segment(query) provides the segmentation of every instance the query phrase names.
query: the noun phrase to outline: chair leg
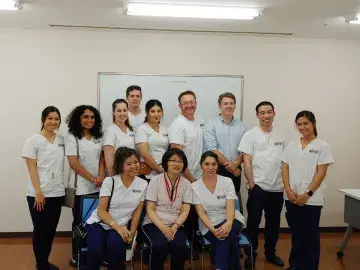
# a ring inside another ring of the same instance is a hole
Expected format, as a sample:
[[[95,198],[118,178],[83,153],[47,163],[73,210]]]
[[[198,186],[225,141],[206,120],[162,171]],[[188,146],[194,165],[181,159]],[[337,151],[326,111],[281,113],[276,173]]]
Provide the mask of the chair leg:
[[[80,270],[80,252],[78,252],[77,266],[77,269]]]
[[[201,269],[204,270],[204,247],[202,247],[202,254],[201,258],[202,256],[201,261]]]
[[[254,265],[253,256],[253,248],[251,245],[251,269],[254,269]]]
[[[141,256],[141,260],[140,264],[141,270],[143,270],[143,251],[142,248],[140,254],[141,252],[140,256],[141,254],[140,258]]]

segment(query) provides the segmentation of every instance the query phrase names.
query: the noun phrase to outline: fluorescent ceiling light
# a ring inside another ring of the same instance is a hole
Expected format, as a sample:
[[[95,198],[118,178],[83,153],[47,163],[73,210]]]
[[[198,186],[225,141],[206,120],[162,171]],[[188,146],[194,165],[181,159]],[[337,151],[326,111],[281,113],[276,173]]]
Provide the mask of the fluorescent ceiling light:
[[[139,3],[128,3],[126,9],[126,14],[129,15],[148,16],[171,17],[194,18],[202,18],[225,19],[253,19],[261,14],[256,9],[222,6],[208,6],[192,5],[170,4],[161,4]]]
[[[350,19],[345,18],[345,21],[346,19],[348,23],[353,24],[360,24],[360,15],[352,15],[350,18]]]
[[[17,0],[0,0],[0,10],[18,10],[19,8],[19,1]]]

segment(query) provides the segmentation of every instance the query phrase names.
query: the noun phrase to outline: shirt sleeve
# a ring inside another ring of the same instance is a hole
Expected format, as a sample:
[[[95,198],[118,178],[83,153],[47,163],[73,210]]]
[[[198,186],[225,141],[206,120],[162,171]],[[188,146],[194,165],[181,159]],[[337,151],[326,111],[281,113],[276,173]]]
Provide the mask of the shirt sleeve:
[[[193,198],[192,200],[193,196],[193,192],[192,190],[191,183],[186,179],[183,180],[186,181],[184,197],[183,202],[184,203],[192,204]]]
[[[195,190],[196,188],[192,183],[192,204],[194,205],[201,204],[201,201],[197,194]]]
[[[135,142],[136,144],[146,142],[146,143],[148,142],[148,138],[144,128],[141,126],[140,126],[136,129],[135,138]]]
[[[37,159],[38,149],[37,144],[36,146],[35,140],[31,137],[25,141],[22,154],[22,157],[25,158]]]
[[[103,146],[113,146],[114,148],[116,140],[115,131],[114,133],[113,129],[107,128],[109,129],[106,129],[103,135]]]
[[[146,200],[152,201],[153,202],[157,202],[158,200],[158,181],[159,177],[158,176],[154,176],[150,181],[147,188],[146,195]],[[159,174],[162,175],[164,174]]]
[[[278,156],[280,160],[288,164],[289,164],[290,159],[290,155],[291,143],[289,143],[285,148],[279,155],[280,156]]]
[[[179,121],[174,120],[174,121],[170,126],[168,130],[169,138],[169,142],[170,144],[174,144],[185,145],[185,131],[183,127],[177,122]]]
[[[218,148],[217,142],[216,139],[216,132],[214,122],[214,120],[210,120],[206,126],[205,128],[204,135],[205,146],[207,151],[217,150]]]
[[[235,192],[235,188],[233,183],[231,179],[229,178],[224,178],[226,183],[225,190],[226,199],[229,200],[233,200],[237,199],[236,193]]]
[[[111,195],[111,191],[113,187],[113,181],[112,177],[106,177],[102,184],[100,191],[99,197],[109,197]],[[115,186],[115,183],[114,184]]]
[[[253,155],[253,148],[254,150],[253,142],[250,135],[249,136],[249,132],[246,132],[242,138],[239,145],[238,150],[238,151],[249,155]]]
[[[318,161],[318,165],[330,164],[334,163],[334,157],[333,157],[331,149],[328,143],[324,142],[323,145],[322,149],[320,153]]]
[[[77,156],[77,149],[76,140],[74,136],[70,134],[68,134],[65,139],[65,155],[68,156]]]

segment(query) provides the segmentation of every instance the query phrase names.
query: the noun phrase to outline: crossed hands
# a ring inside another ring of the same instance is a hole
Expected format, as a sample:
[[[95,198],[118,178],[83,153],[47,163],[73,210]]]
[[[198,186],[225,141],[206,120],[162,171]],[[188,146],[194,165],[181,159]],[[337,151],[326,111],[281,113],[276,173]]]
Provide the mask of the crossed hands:
[[[299,195],[296,193],[290,188],[286,189],[285,190],[285,191],[289,200],[293,203],[299,206],[304,206],[310,197],[307,193],[302,193],[304,194]]]

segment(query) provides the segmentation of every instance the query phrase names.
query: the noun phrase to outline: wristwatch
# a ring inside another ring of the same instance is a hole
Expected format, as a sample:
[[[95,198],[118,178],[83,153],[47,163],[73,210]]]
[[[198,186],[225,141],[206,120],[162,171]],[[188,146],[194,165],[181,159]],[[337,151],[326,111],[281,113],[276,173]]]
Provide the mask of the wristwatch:
[[[306,193],[311,197],[313,195],[313,191],[309,190],[305,190]]]

